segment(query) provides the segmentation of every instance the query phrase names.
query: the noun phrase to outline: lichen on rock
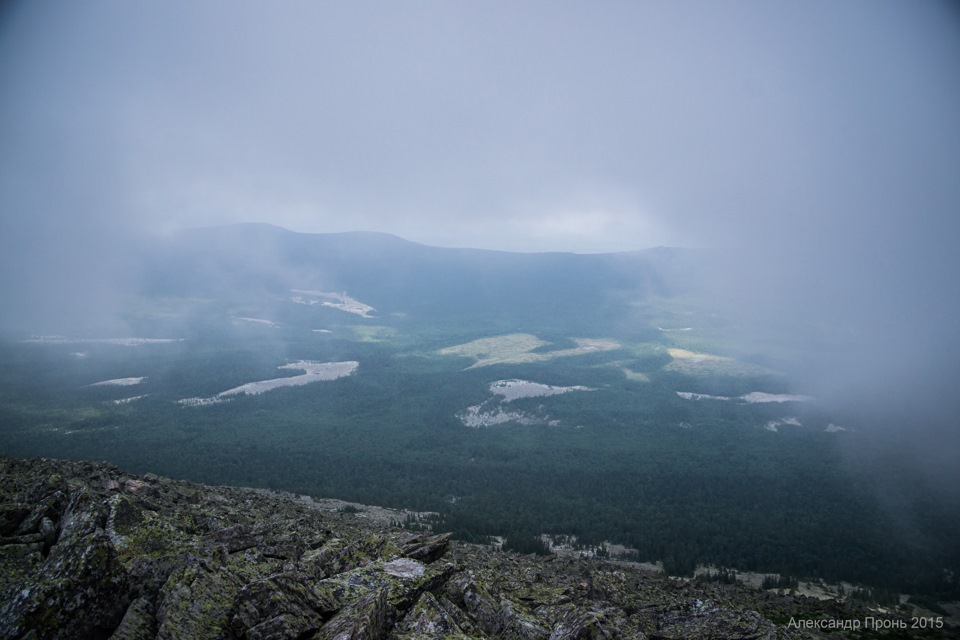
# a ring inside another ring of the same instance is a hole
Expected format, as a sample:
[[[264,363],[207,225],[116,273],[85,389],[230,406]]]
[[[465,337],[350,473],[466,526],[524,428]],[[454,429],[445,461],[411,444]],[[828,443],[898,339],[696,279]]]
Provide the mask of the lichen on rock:
[[[310,500],[261,490],[204,486],[153,475],[133,476],[104,463],[0,459],[0,639],[210,640],[471,639],[580,640],[590,638],[712,638],[732,640],[818,637],[773,623],[771,617],[863,619],[868,613],[847,603],[829,603],[753,591],[741,585],[701,584],[644,572],[639,566],[588,559],[522,556],[452,541],[449,534],[414,533],[347,513],[331,511]]]

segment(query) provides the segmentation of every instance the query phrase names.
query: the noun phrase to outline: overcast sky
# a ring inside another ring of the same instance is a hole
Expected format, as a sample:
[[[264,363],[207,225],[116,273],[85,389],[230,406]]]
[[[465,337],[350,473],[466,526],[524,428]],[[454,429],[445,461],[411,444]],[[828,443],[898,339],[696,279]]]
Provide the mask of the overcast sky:
[[[80,273],[91,283],[120,263],[125,234],[247,221],[269,222],[302,232],[380,230],[427,244],[527,251],[618,251],[662,245],[709,247],[733,258],[722,273],[730,300],[773,308],[840,314],[852,323],[886,313],[899,328],[916,321],[926,331],[956,323],[960,202],[960,14],[955,3],[921,1],[435,2],[58,1],[5,3],[0,13],[0,226],[4,287],[20,292]]]
[[[31,215],[34,227],[56,224],[123,226],[155,230],[243,221],[267,221],[299,231],[379,230],[429,244],[520,250],[612,251],[652,246],[784,241],[834,249],[849,243],[933,241],[954,230],[960,195],[960,22],[955,6],[931,1],[673,2],[135,2],[100,0],[93,2],[9,2],[0,17],[0,121],[4,226]]]

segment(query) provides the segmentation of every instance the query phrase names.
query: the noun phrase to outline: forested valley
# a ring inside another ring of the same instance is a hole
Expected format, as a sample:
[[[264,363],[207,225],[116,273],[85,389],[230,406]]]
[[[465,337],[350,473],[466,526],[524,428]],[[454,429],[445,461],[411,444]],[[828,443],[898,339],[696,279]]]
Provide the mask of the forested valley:
[[[506,549],[546,553],[541,534],[570,537],[584,551],[615,543],[631,549],[624,558],[661,563],[671,575],[692,575],[698,565],[853,583],[941,599],[960,598],[954,572],[960,572],[960,508],[933,490],[898,451],[896,439],[848,416],[842,421],[758,356],[733,355],[724,341],[724,324],[682,283],[681,257],[663,254],[609,257],[582,264],[552,256],[546,264],[515,255],[477,272],[484,256],[468,254],[437,271],[438,256],[419,257],[411,247],[379,238],[380,254],[396,266],[380,281],[373,275],[382,265],[343,267],[343,276],[330,282],[303,281],[303,269],[316,254],[343,261],[331,248],[314,252],[298,237],[274,239],[291,243],[300,281],[228,269],[229,277],[216,282],[186,275],[207,273],[213,257],[178,247],[180,271],[165,272],[158,254],[152,281],[124,318],[126,334],[10,335],[0,345],[0,449],[6,455],[107,460],[124,468],[214,484],[258,487],[433,513],[430,525],[476,543],[504,537]],[[355,363],[328,375],[330,363]],[[402,288],[404,277],[418,286]],[[353,256],[359,247],[339,249]]]

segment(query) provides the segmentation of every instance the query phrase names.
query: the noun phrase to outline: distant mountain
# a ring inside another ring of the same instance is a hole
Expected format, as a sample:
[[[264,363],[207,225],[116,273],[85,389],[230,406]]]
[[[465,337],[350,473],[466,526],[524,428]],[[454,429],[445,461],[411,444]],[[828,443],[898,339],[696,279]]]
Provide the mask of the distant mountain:
[[[549,291],[592,290],[609,287],[664,295],[682,283],[669,281],[658,270],[682,258],[683,250],[662,248],[645,251],[599,254],[547,253],[523,253],[461,248],[438,248],[411,242],[389,234],[369,232],[353,232],[329,234],[300,234],[269,225],[244,224],[186,231],[177,234],[153,256],[152,276],[166,276],[166,284],[183,288],[231,285],[239,287],[259,286],[272,287],[354,288],[358,293],[398,298],[424,289],[439,290],[458,296],[468,293],[490,294],[495,287],[504,297],[535,289]]]
[[[304,235],[261,223],[182,231],[153,249],[146,257],[142,293],[153,296],[215,296],[241,299],[266,295],[284,295],[292,290],[346,292],[380,310],[406,313],[412,310],[455,317],[463,314],[537,316],[552,314],[574,319],[590,309],[590,315],[623,312],[632,301],[654,297],[668,297],[694,289],[696,265],[700,257],[695,251],[663,247],[641,251],[600,254],[548,253],[522,253],[462,248],[438,248],[411,242],[389,234],[364,232]]]

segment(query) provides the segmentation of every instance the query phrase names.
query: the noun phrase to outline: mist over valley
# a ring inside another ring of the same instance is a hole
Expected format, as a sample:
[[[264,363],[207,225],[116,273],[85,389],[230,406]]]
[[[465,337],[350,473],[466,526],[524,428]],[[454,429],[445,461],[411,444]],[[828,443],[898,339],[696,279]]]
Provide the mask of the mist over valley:
[[[237,225],[182,232],[157,242],[128,267],[139,286],[125,297],[127,306],[103,327],[71,327],[71,317],[57,318],[56,335],[8,331],[3,343],[2,446],[8,455],[107,460],[122,467],[210,483],[259,487],[441,514],[436,526],[473,542],[501,536],[511,548],[530,550],[541,535],[573,536],[582,550],[605,544],[622,545],[630,559],[661,563],[666,571],[684,576],[705,565],[813,579],[842,580],[883,589],[949,594],[954,587],[942,570],[955,565],[958,504],[929,478],[929,460],[915,459],[866,413],[808,394],[808,381],[776,366],[784,354],[745,351],[707,287],[711,257],[701,251],[664,248],[611,254],[517,253],[429,247],[374,233],[300,234],[265,225]]]

